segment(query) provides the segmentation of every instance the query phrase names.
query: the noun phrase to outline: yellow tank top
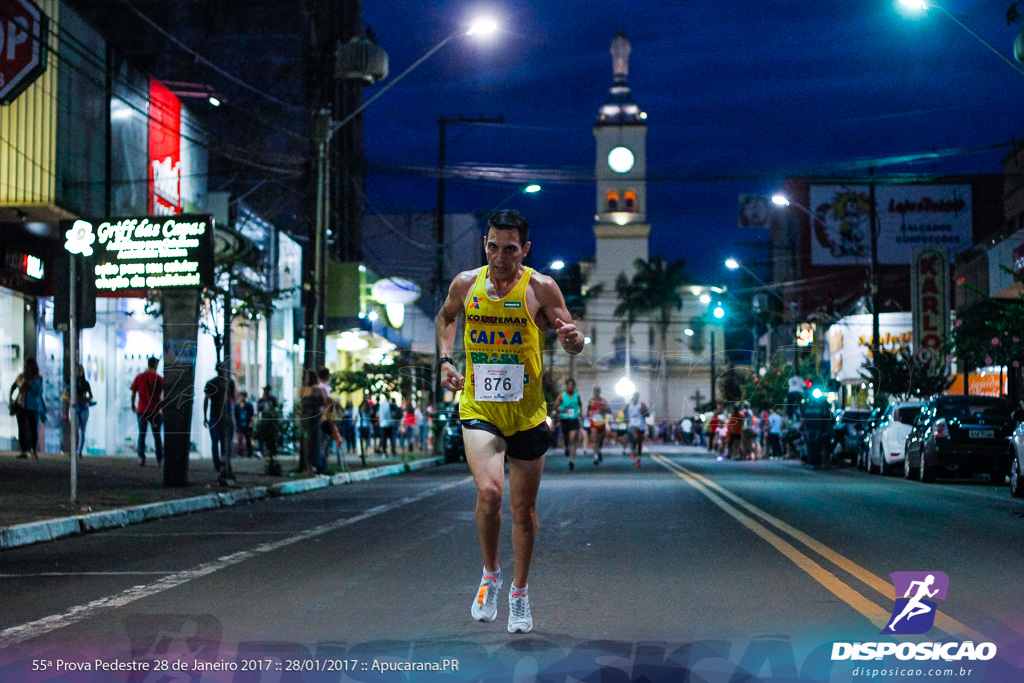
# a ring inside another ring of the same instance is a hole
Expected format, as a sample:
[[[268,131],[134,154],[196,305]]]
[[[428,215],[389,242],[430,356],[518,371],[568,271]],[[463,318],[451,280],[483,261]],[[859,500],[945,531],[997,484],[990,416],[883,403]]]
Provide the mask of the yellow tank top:
[[[465,306],[465,322],[464,345],[467,356],[466,384],[460,402],[460,419],[481,419],[493,424],[506,436],[535,427],[545,421],[547,409],[541,381],[543,345],[542,333],[527,309],[526,293],[533,269],[527,268],[512,290],[502,299],[490,299],[485,289],[487,266],[481,269]],[[517,366],[522,366],[522,398],[515,401],[483,399],[489,394],[483,385],[487,383],[489,387],[507,374],[514,376],[519,372]],[[475,372],[476,366],[484,366],[480,373]],[[477,391],[477,380],[481,382],[481,391]]]

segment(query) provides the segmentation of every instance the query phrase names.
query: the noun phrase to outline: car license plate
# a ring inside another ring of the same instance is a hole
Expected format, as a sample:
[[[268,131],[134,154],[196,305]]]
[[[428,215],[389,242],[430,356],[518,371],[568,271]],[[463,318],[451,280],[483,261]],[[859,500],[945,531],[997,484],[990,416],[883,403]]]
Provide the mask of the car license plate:
[[[994,430],[990,429],[974,429],[969,431],[969,438],[978,439],[992,439],[996,436]]]

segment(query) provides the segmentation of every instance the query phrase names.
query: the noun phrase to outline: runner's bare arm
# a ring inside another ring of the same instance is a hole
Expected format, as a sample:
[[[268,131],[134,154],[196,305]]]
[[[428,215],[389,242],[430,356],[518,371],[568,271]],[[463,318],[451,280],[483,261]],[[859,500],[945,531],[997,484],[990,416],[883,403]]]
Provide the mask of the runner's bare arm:
[[[447,298],[436,318],[435,325],[438,346],[441,357],[450,357],[454,350],[458,316],[464,312],[465,300],[476,279],[477,271],[467,271],[461,273],[452,281]],[[456,391],[463,388],[465,380],[454,365],[445,362],[440,369],[442,386],[452,391]]]
[[[552,278],[535,273],[533,285],[538,302],[547,321],[557,333],[559,341],[565,351],[574,355],[581,353],[584,348],[584,336],[573,322],[572,317],[568,310],[563,296],[557,284]]]

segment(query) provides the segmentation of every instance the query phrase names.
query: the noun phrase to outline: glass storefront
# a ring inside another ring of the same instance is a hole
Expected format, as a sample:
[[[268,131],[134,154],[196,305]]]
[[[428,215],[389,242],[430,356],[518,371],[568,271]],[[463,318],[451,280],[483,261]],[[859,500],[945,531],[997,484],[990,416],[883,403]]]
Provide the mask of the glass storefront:
[[[3,399],[6,404],[10,388],[22,370],[25,357],[24,340],[24,321],[26,313],[26,305],[24,297],[20,294],[0,287],[0,386],[4,392]],[[17,450],[17,426],[15,417],[9,415],[9,411],[5,411],[0,421],[0,450]]]

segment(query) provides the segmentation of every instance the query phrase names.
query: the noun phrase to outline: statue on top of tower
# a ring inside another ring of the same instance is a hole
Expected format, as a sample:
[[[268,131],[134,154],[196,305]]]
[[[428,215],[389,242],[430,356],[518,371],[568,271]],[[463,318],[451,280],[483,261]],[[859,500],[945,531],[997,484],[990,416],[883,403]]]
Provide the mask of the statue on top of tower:
[[[631,49],[630,43],[623,30],[619,29],[611,44],[610,52],[613,59],[613,74],[615,83],[623,85],[626,81],[628,73],[628,62]]]

